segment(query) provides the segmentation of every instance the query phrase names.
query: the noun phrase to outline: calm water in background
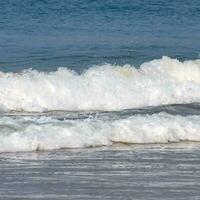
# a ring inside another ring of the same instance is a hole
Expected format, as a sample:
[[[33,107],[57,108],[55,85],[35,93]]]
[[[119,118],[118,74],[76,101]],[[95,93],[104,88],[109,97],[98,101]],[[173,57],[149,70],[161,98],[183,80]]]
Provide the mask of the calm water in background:
[[[56,0],[52,1],[40,0],[0,0],[0,71],[11,72],[20,71],[24,69],[31,68],[41,71],[53,71],[62,66],[81,72],[92,66],[104,63],[119,64],[133,64],[137,67],[143,62],[162,57],[164,55],[183,60],[199,58],[200,48],[200,0],[147,0],[143,1],[139,0],[110,0],[106,1],[78,0]],[[200,144],[190,144],[184,143],[182,144],[161,145],[121,146],[72,150],[64,150],[26,153],[0,153],[0,199],[122,199],[176,199],[200,199],[199,189],[200,179]],[[191,104],[178,106],[160,107],[138,110],[125,111],[113,113],[98,113],[99,119],[121,119],[139,114],[144,115],[164,112],[176,116],[200,115],[199,106]],[[61,121],[67,120],[66,114],[72,120],[86,119],[96,114],[59,113],[55,118]],[[11,118],[15,120],[22,116],[18,113],[12,114]],[[28,118],[22,125],[30,123]]]
[[[199,21],[200,15],[200,2],[197,0],[177,0],[173,1],[169,0],[147,0],[143,1],[137,0],[112,0],[104,1],[98,0],[94,1],[90,0],[56,0],[52,1],[40,0],[1,0],[0,5],[0,69],[4,71],[18,71],[25,68],[35,68],[40,70],[51,71],[56,69],[61,66],[67,67],[80,71],[94,64],[100,64],[106,62],[120,64],[134,64],[137,66],[143,62],[162,57],[164,55],[184,59],[195,59],[199,57],[200,49],[200,25]]]

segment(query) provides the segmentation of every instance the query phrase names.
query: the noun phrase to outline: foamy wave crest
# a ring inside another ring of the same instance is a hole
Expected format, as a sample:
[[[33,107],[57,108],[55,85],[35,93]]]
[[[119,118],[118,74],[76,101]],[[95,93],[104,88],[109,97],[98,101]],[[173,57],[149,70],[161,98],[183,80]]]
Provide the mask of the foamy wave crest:
[[[129,117],[124,119],[112,120],[89,119],[81,120],[66,120],[62,121],[48,117],[40,116],[42,117],[22,117],[18,118],[2,117],[0,119],[1,132],[0,137],[0,152],[30,151],[37,150],[45,150],[65,148],[78,148],[99,146],[106,145],[106,146],[111,145],[116,142],[127,143],[163,143],[185,141],[200,141],[200,116],[189,116],[185,117],[181,116],[171,115],[164,113],[158,113],[160,114],[146,115],[138,115]]]
[[[118,110],[138,107],[180,103],[185,103],[200,102],[200,60],[187,61],[183,62],[166,57],[142,64],[138,70],[131,65],[115,66],[109,64],[93,67],[89,69],[80,75],[65,68],[60,68],[55,72],[51,72],[45,73],[32,70],[27,70],[20,73],[0,73],[0,108],[6,110],[40,111],[57,110]]]

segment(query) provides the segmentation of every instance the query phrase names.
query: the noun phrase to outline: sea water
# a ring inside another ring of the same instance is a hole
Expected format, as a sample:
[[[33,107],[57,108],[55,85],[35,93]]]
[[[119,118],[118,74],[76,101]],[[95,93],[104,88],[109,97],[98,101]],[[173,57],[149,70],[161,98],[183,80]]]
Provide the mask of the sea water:
[[[7,199],[114,199],[188,199],[192,194],[192,199],[198,199],[200,195],[197,188],[199,179],[198,167],[200,163],[199,157],[200,126],[200,2],[196,0],[190,1],[148,0],[144,1],[134,0],[114,1],[68,0],[50,1],[40,0],[34,1],[30,0],[2,1],[0,3],[0,151],[1,155],[0,166],[0,199]]]

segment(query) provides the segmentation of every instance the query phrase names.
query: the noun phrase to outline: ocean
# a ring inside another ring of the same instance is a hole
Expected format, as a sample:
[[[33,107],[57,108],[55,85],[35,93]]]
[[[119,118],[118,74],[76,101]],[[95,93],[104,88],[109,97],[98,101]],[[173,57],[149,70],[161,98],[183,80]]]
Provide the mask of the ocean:
[[[33,0],[0,0],[0,184],[0,199],[155,199],[199,199],[200,163],[200,24],[200,1],[196,0],[153,0],[114,0],[103,1],[97,0]]]

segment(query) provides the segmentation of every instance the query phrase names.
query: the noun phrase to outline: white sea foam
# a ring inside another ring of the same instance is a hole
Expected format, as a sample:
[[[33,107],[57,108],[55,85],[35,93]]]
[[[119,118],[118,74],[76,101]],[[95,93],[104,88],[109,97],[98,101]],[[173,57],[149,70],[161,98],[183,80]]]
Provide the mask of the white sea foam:
[[[43,73],[32,70],[27,70],[20,73],[0,73],[0,109],[7,110],[39,111],[54,110],[118,110],[123,109],[166,104],[200,102],[200,60],[187,61],[183,62],[166,57],[142,64],[139,70],[130,65],[118,66],[107,64],[100,66],[92,67],[80,75],[66,68],[61,68],[54,72]]]
[[[57,149],[64,148],[78,148],[98,146],[107,145],[111,145],[115,142],[130,143],[163,143],[185,141],[200,141],[200,116],[185,116],[187,117],[165,114],[167,113],[158,113],[160,114],[146,115],[136,115],[124,119],[112,120],[89,119],[81,120],[67,120],[61,121],[48,117],[21,117],[17,118],[5,117],[0,117],[0,125],[1,129],[0,140],[0,152],[30,151],[37,150]]]

